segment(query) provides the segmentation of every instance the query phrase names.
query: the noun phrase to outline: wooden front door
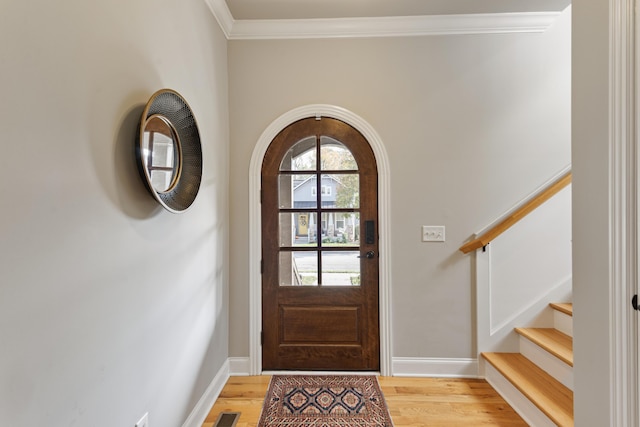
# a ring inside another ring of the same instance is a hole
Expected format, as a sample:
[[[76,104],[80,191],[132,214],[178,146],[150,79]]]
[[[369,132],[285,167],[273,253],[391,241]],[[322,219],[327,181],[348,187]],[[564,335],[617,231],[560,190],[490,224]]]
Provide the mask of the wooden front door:
[[[370,145],[356,129],[337,119],[313,117],[295,122],[279,133],[267,149],[262,166],[262,320],[263,336],[262,359],[264,370],[379,370],[377,165]]]

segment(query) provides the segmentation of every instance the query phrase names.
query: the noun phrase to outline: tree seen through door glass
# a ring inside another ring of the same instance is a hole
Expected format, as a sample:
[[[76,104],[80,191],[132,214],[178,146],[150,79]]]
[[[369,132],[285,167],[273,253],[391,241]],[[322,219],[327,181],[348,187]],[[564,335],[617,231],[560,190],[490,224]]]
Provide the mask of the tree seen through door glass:
[[[351,152],[340,142],[332,138],[325,136],[320,137],[321,145],[321,160],[320,162],[322,170],[357,170],[357,164]]]
[[[358,166],[351,152],[340,142],[332,138],[311,136],[303,138],[292,146],[283,158],[278,179],[280,270],[279,286],[360,286],[360,196]]]

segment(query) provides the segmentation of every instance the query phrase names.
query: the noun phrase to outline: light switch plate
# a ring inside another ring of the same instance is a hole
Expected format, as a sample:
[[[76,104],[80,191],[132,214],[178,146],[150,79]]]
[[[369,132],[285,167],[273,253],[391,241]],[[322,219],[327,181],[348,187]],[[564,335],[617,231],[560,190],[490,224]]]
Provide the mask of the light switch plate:
[[[422,242],[445,242],[445,226],[422,226]]]

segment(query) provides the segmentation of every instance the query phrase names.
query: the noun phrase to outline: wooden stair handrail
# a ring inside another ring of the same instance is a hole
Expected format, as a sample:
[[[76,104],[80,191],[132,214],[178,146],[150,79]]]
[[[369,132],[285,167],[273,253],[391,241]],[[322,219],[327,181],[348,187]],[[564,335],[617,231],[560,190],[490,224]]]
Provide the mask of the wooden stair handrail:
[[[466,243],[458,249],[466,254],[477,249],[484,247],[523,218],[572,182],[572,173],[569,171],[511,214],[502,221],[480,236],[471,241]]]

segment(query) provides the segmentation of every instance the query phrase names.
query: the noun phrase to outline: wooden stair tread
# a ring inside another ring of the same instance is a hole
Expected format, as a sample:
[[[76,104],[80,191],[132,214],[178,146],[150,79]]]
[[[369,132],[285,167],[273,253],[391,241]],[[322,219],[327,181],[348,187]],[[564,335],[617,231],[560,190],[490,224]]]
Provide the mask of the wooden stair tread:
[[[490,363],[525,396],[556,424],[561,427],[574,425],[573,414],[573,392],[533,363],[520,353],[482,353],[483,357]]]
[[[515,331],[519,334],[525,337],[569,365],[573,367],[573,351],[572,338],[569,336],[553,328],[515,328]]]
[[[554,309],[570,316],[572,316],[573,312],[572,303],[549,303],[550,307]]]

